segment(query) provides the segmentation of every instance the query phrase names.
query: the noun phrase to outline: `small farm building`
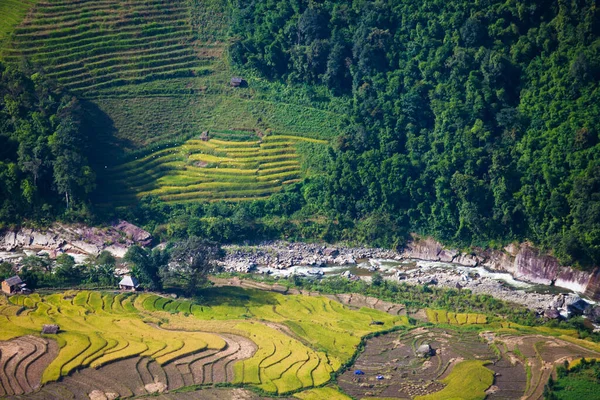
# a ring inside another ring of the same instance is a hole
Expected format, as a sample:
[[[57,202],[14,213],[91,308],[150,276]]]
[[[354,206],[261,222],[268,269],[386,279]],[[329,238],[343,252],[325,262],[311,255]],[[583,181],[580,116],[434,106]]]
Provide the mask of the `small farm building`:
[[[121,290],[129,290],[134,291],[139,287],[139,283],[137,279],[134,277],[129,276],[126,276],[119,282],[119,286]]]
[[[43,325],[41,334],[56,334],[59,332],[60,328],[58,325],[50,324],[46,325]]]
[[[2,291],[7,294],[11,294],[15,293],[20,292],[24,289],[26,285],[21,279],[19,276],[15,276],[8,278],[2,282]]]
[[[245,80],[243,78],[239,77],[232,77],[230,82],[230,86],[233,87],[239,87],[244,85],[245,84]]]

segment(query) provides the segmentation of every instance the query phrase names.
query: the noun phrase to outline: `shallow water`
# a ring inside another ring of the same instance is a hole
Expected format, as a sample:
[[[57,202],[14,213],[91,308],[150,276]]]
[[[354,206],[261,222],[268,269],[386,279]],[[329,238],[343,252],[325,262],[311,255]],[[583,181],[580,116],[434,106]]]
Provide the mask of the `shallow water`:
[[[367,280],[376,272],[386,277],[390,277],[400,271],[409,277],[417,271],[433,273],[433,272],[452,273],[458,276],[463,275],[467,276],[476,274],[480,277],[491,279],[503,283],[514,290],[535,293],[555,295],[561,293],[570,293],[570,289],[547,285],[533,284],[516,279],[509,273],[490,271],[481,266],[471,267],[448,263],[417,260],[404,260],[400,261],[384,259],[358,259],[356,264],[341,265],[329,265],[320,268],[312,266],[300,265],[281,270],[259,265],[256,272],[277,277],[288,277],[294,275],[309,277],[316,277],[323,276],[328,277],[339,276],[347,271],[354,275]],[[378,271],[370,271],[369,267],[376,267]]]

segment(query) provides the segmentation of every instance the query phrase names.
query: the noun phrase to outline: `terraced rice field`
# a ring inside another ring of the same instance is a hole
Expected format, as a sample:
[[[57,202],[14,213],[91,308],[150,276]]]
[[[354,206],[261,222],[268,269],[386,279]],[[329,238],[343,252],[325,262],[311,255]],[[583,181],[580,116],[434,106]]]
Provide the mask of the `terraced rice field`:
[[[487,324],[487,318],[484,314],[466,313],[457,313],[449,312],[446,310],[437,310],[427,309],[426,312],[427,318],[431,323],[440,324],[460,325],[464,325]]]
[[[0,380],[3,395],[16,396],[26,393],[29,398],[86,398],[92,392],[98,390],[123,397],[152,393],[158,385],[171,389],[192,385],[231,382],[256,386],[268,392],[280,394],[324,384],[331,379],[331,374],[353,355],[362,336],[372,332],[407,324],[407,319],[368,309],[353,311],[325,297],[291,296],[233,288],[217,288],[202,293],[207,300],[201,304],[148,294],[110,293],[75,291],[49,295],[14,296],[0,305],[0,336],[0,368],[7,378]],[[58,324],[62,330],[56,335],[38,336],[41,325]],[[384,325],[371,325],[373,320],[381,321]],[[54,354],[47,349],[54,345]]]
[[[197,328],[211,326],[210,322],[220,324],[227,320],[249,318],[265,322],[259,325],[253,322],[241,322],[231,327],[229,332],[248,337],[257,344],[258,349],[254,356],[235,365],[235,383],[256,385],[267,392],[284,393],[306,387],[317,386],[329,381],[331,372],[335,371],[352,356],[362,336],[375,331],[408,324],[406,317],[397,317],[373,309],[350,310],[329,298],[279,294],[253,290],[245,290],[238,288],[224,287],[203,292],[207,304],[201,306],[193,305],[189,311],[195,318]],[[144,299],[144,308],[154,310],[153,316],[160,317],[182,306],[176,302],[162,303],[155,295]],[[171,316],[168,327],[175,329],[192,328],[191,321],[181,318],[180,314]],[[371,325],[374,320],[380,321],[384,325]]]
[[[43,372],[58,353],[58,347],[55,341],[49,340],[31,335],[27,335],[0,343],[0,396],[5,396],[15,394],[19,395],[32,392],[38,389],[40,385],[41,377]]]
[[[166,202],[214,201],[219,200],[239,201],[265,198],[281,190],[283,186],[298,181],[301,176],[301,161],[295,147],[298,143],[307,142],[326,145],[327,141],[288,135],[268,135],[260,138],[253,132],[216,130],[209,133],[210,140],[191,139],[180,145],[158,150],[110,169],[105,178],[105,190],[101,191],[109,195],[111,205],[127,205],[144,196],[151,195],[157,196]]]
[[[10,42],[2,51],[3,58],[10,62],[25,58],[37,65],[43,66],[48,76],[74,92],[89,94],[99,89],[132,83],[186,76],[201,73],[203,67],[209,65],[213,58],[209,53],[192,47],[193,36],[188,4],[186,0],[151,0],[55,1],[39,1],[26,19],[13,30]]]

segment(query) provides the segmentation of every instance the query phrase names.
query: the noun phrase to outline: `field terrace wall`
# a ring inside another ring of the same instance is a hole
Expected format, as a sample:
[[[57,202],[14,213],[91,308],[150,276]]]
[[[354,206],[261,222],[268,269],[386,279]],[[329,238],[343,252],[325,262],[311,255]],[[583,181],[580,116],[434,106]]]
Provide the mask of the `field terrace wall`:
[[[446,262],[469,266],[482,266],[490,270],[510,273],[517,279],[532,283],[547,285],[554,285],[582,293],[594,299],[600,299],[600,270],[597,268],[592,271],[580,271],[567,266],[562,266],[556,258],[546,254],[526,243],[518,245],[508,245],[502,250],[490,250],[476,249],[470,254],[461,253],[456,250],[444,248],[442,244],[430,238],[414,240],[407,245],[402,253],[402,257],[422,260]]]

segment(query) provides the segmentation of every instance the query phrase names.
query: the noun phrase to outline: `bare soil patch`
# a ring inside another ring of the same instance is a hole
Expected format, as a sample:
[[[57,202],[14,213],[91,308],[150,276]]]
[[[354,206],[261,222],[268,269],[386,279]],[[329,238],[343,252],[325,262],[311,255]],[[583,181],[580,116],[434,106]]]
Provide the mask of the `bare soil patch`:
[[[17,338],[7,341],[0,341],[0,396],[4,396],[28,394],[39,388],[42,374],[45,369],[58,354],[58,344],[52,340],[37,337],[29,335]]]

